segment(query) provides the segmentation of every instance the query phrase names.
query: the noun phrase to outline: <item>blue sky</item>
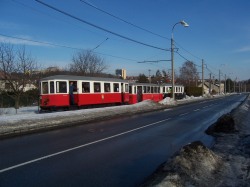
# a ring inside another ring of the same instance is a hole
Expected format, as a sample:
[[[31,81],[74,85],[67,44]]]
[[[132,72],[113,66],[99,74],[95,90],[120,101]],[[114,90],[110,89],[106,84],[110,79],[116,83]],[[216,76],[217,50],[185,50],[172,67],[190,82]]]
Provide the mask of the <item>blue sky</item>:
[[[0,42],[7,42],[16,46],[25,45],[30,54],[41,64],[45,67],[52,66],[64,67],[71,62],[72,55],[81,50],[93,49],[95,53],[103,58],[108,66],[106,72],[114,74],[115,69],[125,68],[128,75],[137,75],[141,73],[148,75],[150,69],[151,75],[155,73],[157,69],[170,71],[171,67],[171,62],[145,63],[137,63],[143,61],[170,60],[170,41],[173,25],[181,20],[185,20],[190,26],[186,28],[179,24],[174,28],[174,38],[179,54],[175,53],[175,69],[178,74],[180,66],[187,60],[193,61],[197,66],[198,71],[201,72],[201,62],[203,58],[207,68],[205,71],[205,79],[211,71],[213,77],[218,78],[219,68],[224,79],[225,74],[233,79],[242,80],[250,79],[250,1],[246,0],[135,0],[83,0],[94,6],[144,29],[152,31],[155,35],[132,26],[110,16],[78,0],[41,0],[41,1],[80,19],[117,34],[164,50],[154,48],[139,44],[94,27],[60,13],[33,0],[0,0]],[[50,43],[66,47],[53,46],[45,43]],[[30,41],[21,40],[16,38],[22,38]],[[31,41],[40,41],[38,43]]]

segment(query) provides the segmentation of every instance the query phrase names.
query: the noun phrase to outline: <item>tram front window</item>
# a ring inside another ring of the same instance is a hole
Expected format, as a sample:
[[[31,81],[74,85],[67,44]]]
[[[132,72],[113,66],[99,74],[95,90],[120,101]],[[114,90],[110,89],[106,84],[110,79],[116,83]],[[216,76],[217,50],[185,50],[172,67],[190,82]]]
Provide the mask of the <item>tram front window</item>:
[[[48,82],[42,82],[42,94],[48,94]]]

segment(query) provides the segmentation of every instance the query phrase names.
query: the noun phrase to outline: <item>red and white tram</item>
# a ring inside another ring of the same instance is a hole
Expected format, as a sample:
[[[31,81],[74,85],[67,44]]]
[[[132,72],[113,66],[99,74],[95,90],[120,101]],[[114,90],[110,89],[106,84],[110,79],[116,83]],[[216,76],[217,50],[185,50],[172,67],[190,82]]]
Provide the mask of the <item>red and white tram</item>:
[[[129,83],[125,80],[112,78],[90,77],[81,76],[63,75],[56,75],[41,79],[40,84],[40,108],[43,110],[54,110],[57,108],[69,108],[73,105],[73,106],[78,108],[82,107],[86,107],[95,105],[118,104],[134,104],[146,100],[152,100],[157,102],[170,95],[171,91],[171,85],[167,84],[161,85],[145,83]],[[184,87],[180,85],[176,85],[175,90],[176,96],[179,94],[183,95]],[[73,88],[70,89],[70,84],[73,84]],[[69,93],[73,91],[73,93]]]
[[[78,76],[66,75],[56,75],[41,79],[40,84],[40,108],[45,110],[48,109],[52,109],[60,107],[70,107],[70,102],[69,87],[71,82],[73,82],[74,88],[73,92],[74,102],[75,106],[81,107],[82,106],[106,104],[118,104],[129,103],[129,95],[128,82],[124,80],[118,79],[109,78],[91,77]]]

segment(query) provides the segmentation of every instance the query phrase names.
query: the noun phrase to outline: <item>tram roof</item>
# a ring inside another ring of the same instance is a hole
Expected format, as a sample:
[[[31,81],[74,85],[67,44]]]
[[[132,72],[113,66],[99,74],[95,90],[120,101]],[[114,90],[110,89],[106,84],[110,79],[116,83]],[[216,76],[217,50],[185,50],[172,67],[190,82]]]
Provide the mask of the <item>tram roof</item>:
[[[170,83],[164,83],[166,84],[161,84],[161,86],[168,86],[172,87],[172,84]],[[180,84],[179,84],[175,84],[175,86],[184,86]]]
[[[170,86],[171,88],[172,84],[167,83],[163,84],[159,84],[149,83],[130,83],[130,85],[141,86]],[[176,84],[174,85],[177,86],[182,86],[184,85]]]
[[[56,75],[47,77],[41,79],[41,81],[52,80],[62,80],[75,81],[80,80],[97,81],[101,81],[118,82],[124,82],[128,83],[128,81],[126,80],[116,78],[112,78],[98,77],[91,77],[83,76],[67,75]]]
[[[130,85],[139,86],[160,86],[158,84],[150,83],[130,83]]]

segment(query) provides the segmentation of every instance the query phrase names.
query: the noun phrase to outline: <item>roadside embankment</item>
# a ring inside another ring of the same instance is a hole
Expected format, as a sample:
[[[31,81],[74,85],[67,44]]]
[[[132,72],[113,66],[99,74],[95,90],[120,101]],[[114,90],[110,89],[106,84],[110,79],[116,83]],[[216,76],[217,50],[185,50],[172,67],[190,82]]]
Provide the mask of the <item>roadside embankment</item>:
[[[142,186],[170,187],[205,186],[203,187],[217,186],[221,187],[228,186],[250,186],[250,110],[250,96],[248,99],[236,109],[229,114],[223,116],[214,124],[208,128],[207,133],[215,137],[215,145],[210,149],[203,145],[201,141],[193,142],[181,148],[179,152],[177,153],[161,166],[158,169]]]

